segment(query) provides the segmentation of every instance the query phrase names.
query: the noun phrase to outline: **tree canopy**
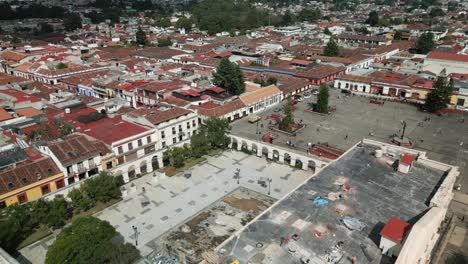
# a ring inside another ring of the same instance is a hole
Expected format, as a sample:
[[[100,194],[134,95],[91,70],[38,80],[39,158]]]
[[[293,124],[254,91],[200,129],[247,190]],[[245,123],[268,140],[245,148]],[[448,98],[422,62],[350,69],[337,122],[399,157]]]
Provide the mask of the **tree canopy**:
[[[332,37],[327,44],[324,49],[324,56],[335,57],[339,56],[339,49],[338,45]]]
[[[141,27],[138,27],[138,29],[135,36],[136,38],[136,43],[139,45],[143,45],[143,46],[147,45],[147,39],[146,34]]]
[[[329,97],[329,90],[328,85],[324,83],[325,84],[321,84],[319,89],[319,93],[317,97],[317,102],[315,111],[322,113],[328,113]]]
[[[54,242],[49,248],[46,257],[46,264],[79,263],[110,263],[110,259],[115,259],[116,250],[127,253],[124,254],[133,256],[132,261],[135,261],[139,256],[137,249],[128,244],[124,247],[130,247],[134,249],[122,251],[118,246],[113,244],[112,240],[117,234],[115,228],[105,221],[100,220],[94,217],[82,217],[77,219],[69,226],[63,229]]]
[[[73,31],[82,27],[82,21],[81,16],[77,13],[71,13],[67,15],[63,23],[66,31]]]
[[[222,59],[219,65],[216,70],[213,74],[213,83],[216,85],[226,89],[230,93],[234,95],[238,95],[242,94],[245,90],[245,86],[243,73],[238,65],[232,62],[227,57]]]
[[[447,81],[447,77],[443,75],[438,76],[437,80],[433,84],[433,88],[427,95],[425,102],[425,109],[430,112],[435,112],[446,108],[450,101],[451,96],[453,92],[453,80]]]
[[[293,107],[291,98],[289,96],[288,98],[284,104],[283,107],[283,116],[281,121],[279,125],[279,128],[284,131],[290,132],[292,128],[290,127],[295,123],[294,119],[292,107]]]
[[[378,12],[374,10],[370,12],[367,20],[366,21],[370,26],[374,26],[378,25],[379,21],[379,17]]]
[[[176,27],[179,29],[180,29],[184,28],[186,33],[190,32],[193,23],[191,19],[184,16],[181,16],[176,23]]]
[[[432,32],[427,32],[421,34],[416,43],[416,49],[418,53],[422,54],[426,54],[434,49],[436,44],[434,40],[434,36]]]

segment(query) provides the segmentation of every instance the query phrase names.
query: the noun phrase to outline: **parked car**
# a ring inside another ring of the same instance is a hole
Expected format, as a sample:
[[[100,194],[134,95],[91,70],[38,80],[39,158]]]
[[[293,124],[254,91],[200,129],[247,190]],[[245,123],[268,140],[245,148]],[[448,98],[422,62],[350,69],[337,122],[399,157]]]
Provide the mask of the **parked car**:
[[[319,90],[315,90],[313,91],[312,92],[313,95],[318,95],[319,94]]]
[[[303,96],[306,100],[307,99],[311,97],[313,95],[309,92],[305,92]]]
[[[295,96],[295,100],[299,102],[302,102],[304,99],[305,98],[301,96],[297,96],[296,98]]]

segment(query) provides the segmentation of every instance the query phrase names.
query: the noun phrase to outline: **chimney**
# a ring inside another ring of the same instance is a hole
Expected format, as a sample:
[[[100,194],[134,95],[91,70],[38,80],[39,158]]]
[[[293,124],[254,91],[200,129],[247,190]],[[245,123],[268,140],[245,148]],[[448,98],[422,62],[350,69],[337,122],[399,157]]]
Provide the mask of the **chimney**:
[[[71,112],[70,108],[65,108],[65,114],[70,114]]]

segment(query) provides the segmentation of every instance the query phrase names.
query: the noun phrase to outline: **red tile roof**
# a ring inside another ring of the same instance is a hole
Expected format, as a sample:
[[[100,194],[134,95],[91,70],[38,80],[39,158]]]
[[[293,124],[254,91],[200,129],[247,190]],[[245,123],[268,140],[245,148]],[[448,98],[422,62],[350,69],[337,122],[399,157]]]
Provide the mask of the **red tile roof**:
[[[427,58],[433,59],[444,60],[456,61],[463,62],[468,62],[468,55],[458,54],[450,53],[446,52],[432,51],[427,56]]]
[[[206,89],[216,93],[221,93],[225,91],[226,90],[220,87],[213,87]]]
[[[50,143],[47,145],[57,158],[64,166],[68,166],[78,162],[92,158],[96,156],[103,156],[112,152],[103,142],[96,140],[89,140],[85,135],[74,134],[63,139],[62,141],[54,143]]]
[[[81,132],[104,142],[109,145],[113,143],[130,137],[136,135],[137,135],[145,132],[149,130],[143,127],[123,120],[119,118],[107,118],[92,123],[82,129]]]
[[[188,114],[192,112],[189,110],[177,107],[174,107],[174,108],[166,110],[161,110],[154,108],[150,109],[148,108],[144,108],[138,109],[129,113],[130,116],[140,116],[145,118],[151,123],[154,125],[158,125],[159,124]]]
[[[31,107],[30,108],[18,109],[15,111],[18,115],[27,117],[31,117],[44,114],[42,111]]]
[[[40,99],[32,95],[27,94],[23,92],[13,89],[7,89],[5,90],[0,90],[0,93],[16,98],[16,102],[15,100],[14,103],[29,102],[33,103],[35,102],[39,102],[40,100]]]
[[[380,235],[395,242],[401,242],[409,228],[410,224],[406,222],[395,217],[391,217],[386,224],[382,230],[381,229]]]
[[[200,96],[199,92],[195,90],[191,89],[186,89],[188,90],[184,90],[180,91],[180,95],[181,94],[185,96],[189,96],[196,97]]]
[[[216,107],[212,108],[206,108],[198,106],[195,106],[191,108],[198,109],[198,114],[210,117],[220,117],[227,114],[242,108],[246,106],[245,105],[241,100],[237,99]]]
[[[0,195],[1,195],[31,184],[49,177],[55,176],[61,173],[59,169],[52,160],[53,159],[46,157],[38,159],[18,165],[15,167],[9,168],[0,172]]]
[[[0,122],[3,121],[8,120],[13,118],[7,111],[0,107]]]

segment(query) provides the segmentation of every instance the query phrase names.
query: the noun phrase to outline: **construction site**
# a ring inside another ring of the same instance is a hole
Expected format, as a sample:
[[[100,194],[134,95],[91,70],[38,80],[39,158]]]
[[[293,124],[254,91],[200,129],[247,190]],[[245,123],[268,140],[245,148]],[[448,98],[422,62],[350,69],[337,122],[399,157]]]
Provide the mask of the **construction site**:
[[[160,249],[159,254],[167,256],[177,256],[177,262],[174,258],[173,263],[199,263],[205,258],[210,258],[210,252],[228,238],[235,232],[239,230],[262,212],[268,208],[274,203],[275,199],[265,195],[242,187],[236,189],[197,214],[187,221],[171,230],[159,238],[159,245]],[[166,259],[163,263],[170,263],[170,260]]]
[[[254,264],[269,263],[309,263],[313,264],[338,263],[426,263],[437,240],[452,196],[453,185],[459,172],[455,167],[427,159],[424,152],[406,149],[375,141],[363,140],[306,182],[259,216],[246,226],[217,247],[218,263],[250,263]],[[207,259],[206,263],[216,263]]]

